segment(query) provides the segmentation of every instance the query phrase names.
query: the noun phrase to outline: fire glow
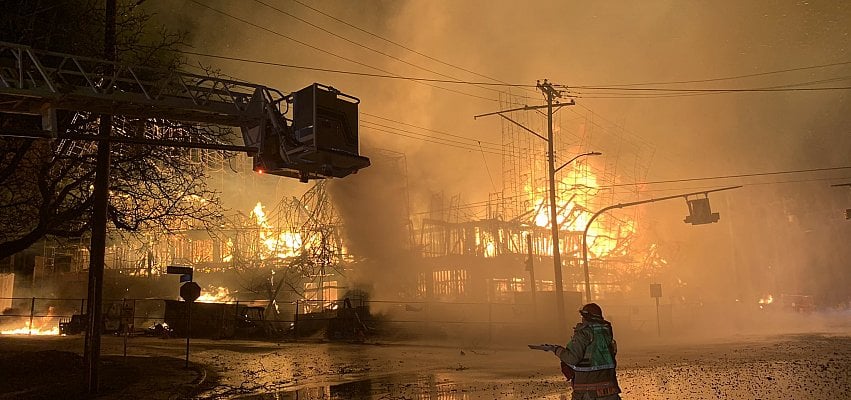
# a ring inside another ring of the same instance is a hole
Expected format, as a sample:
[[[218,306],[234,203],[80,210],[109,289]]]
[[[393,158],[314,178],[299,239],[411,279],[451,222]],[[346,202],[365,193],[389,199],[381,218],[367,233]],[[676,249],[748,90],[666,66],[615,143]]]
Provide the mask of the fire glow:
[[[599,190],[598,181],[590,166],[584,163],[574,165],[558,183],[558,187],[571,188],[569,196],[560,196],[556,201],[557,214],[556,218],[560,231],[566,231],[579,232],[584,231],[593,213],[593,201]],[[613,253],[621,242],[636,232],[635,221],[628,218],[620,218],[613,225],[611,218],[605,214],[594,220],[588,230],[588,252],[595,257],[604,257],[610,255],[619,255]],[[546,190],[534,190],[527,186],[527,192],[536,213],[533,219],[535,225],[544,228],[549,228],[551,223],[549,202],[546,196]],[[606,226],[615,226],[607,231]],[[548,254],[552,254],[551,247]]]
[[[768,294],[765,298],[761,298],[758,302],[759,306],[761,309],[765,306],[773,303],[774,299],[772,295]]]
[[[0,334],[5,335],[59,335],[59,331],[58,324],[54,323],[52,327],[38,326],[30,326],[30,322],[26,321],[23,327],[12,329],[4,330],[0,330]],[[42,325],[48,325],[46,323]]]
[[[259,235],[259,239],[262,245],[259,255],[261,259],[294,257],[298,254],[303,245],[301,234],[296,232],[281,231],[274,228],[269,222],[261,202],[258,202],[251,213],[251,214],[260,230]]]
[[[235,299],[231,294],[228,288],[222,287],[217,287],[210,285],[206,291],[202,292],[201,296],[195,302],[212,303],[225,303],[234,301]]]

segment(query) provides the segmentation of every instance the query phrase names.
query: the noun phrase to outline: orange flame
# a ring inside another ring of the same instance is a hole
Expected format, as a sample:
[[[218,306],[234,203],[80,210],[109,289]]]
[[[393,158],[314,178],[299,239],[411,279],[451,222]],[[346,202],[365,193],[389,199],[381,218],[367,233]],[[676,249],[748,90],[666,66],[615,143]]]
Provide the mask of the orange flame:
[[[556,204],[557,215],[556,219],[560,231],[580,232],[585,230],[593,213],[596,208],[594,200],[599,190],[599,185],[596,177],[589,164],[574,164],[557,185],[560,187],[572,189],[567,191],[570,195],[557,197]],[[635,221],[628,218],[612,223],[611,217],[604,214],[594,220],[588,230],[588,252],[595,257],[602,257],[610,255],[626,237],[636,232]],[[536,226],[543,227],[551,227],[551,212],[546,190],[532,190],[527,186],[536,214],[533,219]]]
[[[759,306],[761,309],[765,306],[770,304],[773,303],[774,299],[772,295],[768,294],[765,298],[761,298],[758,302]]]
[[[30,327],[30,322],[26,321],[23,327],[13,329],[5,330],[0,330],[0,334],[5,335],[59,335],[59,330],[58,325],[48,328],[41,326],[36,326]]]
[[[221,303],[234,301],[235,299],[227,288],[223,287],[217,287],[210,285],[207,290],[203,292],[201,296],[195,302],[212,303]]]
[[[264,247],[260,251],[260,260],[274,257],[283,258],[297,256],[303,245],[301,234],[296,232],[290,232],[277,230],[268,222],[262,203],[258,202],[251,213],[254,218],[257,225],[260,229],[259,238]]]
[[[54,307],[49,307],[48,312],[46,316],[36,316],[33,321],[25,320],[22,324],[15,328],[9,329],[4,329],[0,330],[0,334],[5,335],[59,335],[58,318],[54,316]]]

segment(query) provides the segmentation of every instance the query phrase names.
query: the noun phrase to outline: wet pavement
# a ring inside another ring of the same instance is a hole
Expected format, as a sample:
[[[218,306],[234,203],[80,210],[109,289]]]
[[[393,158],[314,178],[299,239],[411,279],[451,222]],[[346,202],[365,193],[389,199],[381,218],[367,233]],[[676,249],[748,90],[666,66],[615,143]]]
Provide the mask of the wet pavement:
[[[495,399],[552,399],[569,398],[570,388],[558,371],[556,359],[549,354],[518,348],[462,349],[445,346],[408,346],[404,345],[339,347],[331,344],[314,347],[312,356],[304,357],[285,351],[256,355],[244,363],[232,358],[217,385],[198,397],[204,399],[230,398],[249,399],[416,399],[450,400]],[[621,350],[619,373],[623,399],[851,399],[851,335],[830,333],[765,336],[741,336],[711,343],[649,343],[624,346]],[[284,368],[270,373],[278,365],[291,365],[296,362],[300,365],[292,374]],[[261,379],[251,378],[252,365],[263,365],[266,370],[257,374]],[[239,376],[249,377],[236,385]]]
[[[128,342],[128,358],[119,357],[123,351],[122,338],[104,337],[104,367],[113,381],[100,399],[300,399],[410,399],[427,400],[536,399],[555,400],[570,396],[569,386],[560,374],[556,357],[548,353],[528,349],[525,342],[486,345],[466,343],[399,343],[377,342],[362,344],[316,342],[280,343],[237,341],[192,340],[191,361],[204,368],[203,382],[196,371],[181,368],[185,347],[183,339],[132,338]],[[717,338],[691,339],[646,338],[620,341],[618,374],[623,391],[622,399],[851,399],[851,329],[846,327],[826,332],[746,335],[738,334]],[[42,352],[54,350],[79,353],[82,348],[82,337],[24,338],[0,337],[0,352]],[[53,386],[61,388],[63,378],[76,379],[72,368],[51,376]],[[7,391],[0,398],[22,398]],[[14,362],[23,363],[32,358],[18,357]],[[167,372],[155,365],[168,366]],[[192,391],[186,385],[196,385]]]

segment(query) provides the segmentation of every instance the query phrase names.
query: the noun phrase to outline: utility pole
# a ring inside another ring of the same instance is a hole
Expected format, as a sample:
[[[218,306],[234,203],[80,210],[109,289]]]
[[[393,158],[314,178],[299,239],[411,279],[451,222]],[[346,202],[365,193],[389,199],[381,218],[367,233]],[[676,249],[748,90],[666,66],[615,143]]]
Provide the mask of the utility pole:
[[[538,106],[528,106],[477,115],[473,119],[496,114],[548,143],[548,170],[550,217],[553,249],[554,279],[557,313],[557,332],[560,336],[566,333],[566,319],[564,305],[564,298],[562,268],[559,247],[559,230],[557,218],[557,210],[555,186],[555,174],[560,170],[578,158],[584,156],[602,154],[598,152],[589,152],[578,155],[559,167],[555,168],[554,141],[552,124],[553,113],[562,107],[576,104],[572,99],[566,103],[560,103],[555,99],[563,97],[563,93],[545,79],[542,84],[539,80],[535,86],[546,96],[547,104]],[[529,111],[547,108],[547,120],[548,128],[546,137],[523,125],[504,114],[516,111]]]
[[[537,319],[537,311],[536,288],[536,280],[534,272],[534,257],[532,237],[531,232],[526,234],[527,251],[528,255],[526,266],[529,273],[530,279],[530,288],[532,308],[533,316],[536,321]]]
[[[555,164],[553,130],[552,124],[553,114],[553,106],[554,98],[561,98],[561,92],[554,89],[551,83],[544,79],[543,83],[537,82],[537,88],[546,96],[547,106],[547,133],[548,155],[549,196],[550,210],[550,222],[552,233],[552,253],[554,269],[554,276],[555,294],[557,303],[558,325],[558,333],[564,333],[566,321],[565,318],[563,282],[562,266],[560,254],[559,235],[559,228],[557,218],[558,212],[557,207],[555,187],[555,175],[556,171]]]
[[[112,115],[101,113],[100,118],[96,173],[93,192],[92,231],[90,246],[90,262],[88,280],[88,321],[84,349],[85,371],[87,390],[88,394],[97,394],[99,386],[99,374],[102,324],[103,284],[106,238],[107,212],[109,197],[110,151],[111,146],[109,139],[112,128]],[[116,9],[116,0],[106,0],[105,17],[104,56],[109,61],[115,61]],[[112,63],[105,66],[103,85],[112,85],[114,71]]]
[[[20,137],[34,139],[61,139],[95,141],[98,147],[92,196],[91,235],[86,314],[88,322],[84,342],[84,373],[88,392],[94,394],[98,392],[103,306],[103,284],[110,171],[110,143],[119,143],[246,152],[253,158],[255,171],[302,179],[341,178],[369,165],[369,159],[358,154],[357,145],[357,118],[358,99],[317,83],[287,96],[275,89],[252,83],[138,66],[115,67],[117,0],[105,0],[104,60],[38,50],[22,45],[0,42],[0,63],[12,69],[0,87],[0,96],[13,100],[0,102],[0,113],[42,115],[42,130],[1,130],[0,137]],[[113,113],[138,118],[160,118],[241,128],[244,146],[191,142],[183,140],[141,138],[112,135]],[[290,122],[308,125],[317,114],[317,102],[302,108],[303,112],[289,120],[279,104],[297,96],[311,95],[321,96],[323,106],[334,110],[332,129],[313,125],[308,139],[293,145],[283,137],[294,138]],[[57,109],[92,113],[99,116],[99,132],[95,135],[59,132],[49,115]],[[343,150],[331,152],[319,147],[315,141],[321,139],[340,144]],[[84,69],[77,60],[84,60],[85,65],[95,64]],[[344,132],[337,130],[335,126],[351,127]],[[281,151],[289,155],[283,158]]]

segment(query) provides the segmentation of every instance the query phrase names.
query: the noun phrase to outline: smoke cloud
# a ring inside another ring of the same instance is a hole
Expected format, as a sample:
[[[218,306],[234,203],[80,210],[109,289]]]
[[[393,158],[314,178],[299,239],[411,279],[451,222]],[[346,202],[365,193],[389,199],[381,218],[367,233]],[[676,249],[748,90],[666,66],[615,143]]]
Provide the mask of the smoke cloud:
[[[370,35],[286,0],[268,3],[348,39],[392,56],[378,54],[258,3],[213,1],[204,3],[268,29],[259,29],[189,2],[164,6],[169,12],[191,16],[194,50],[241,58],[375,74],[412,76],[482,82],[493,76],[509,83],[530,84],[542,78],[574,88],[578,105],[560,115],[563,121],[593,114],[578,134],[588,143],[621,151],[604,151],[603,162],[638,171],[627,181],[677,181],[614,189],[635,200],[744,184],[743,188],[710,195],[711,207],[722,216],[717,224],[693,226],[682,223],[688,212],[682,199],[640,207],[639,231],[643,241],[657,244],[669,264],[663,274],[645,279],[664,283],[667,303],[754,303],[765,294],[813,295],[821,305],[849,302],[851,277],[847,264],[851,250],[845,245],[851,226],[841,215],[851,204],[851,189],[829,185],[851,181],[849,169],[762,175],[756,173],[847,167],[851,150],[849,90],[701,93],[680,97],[651,92],[639,97],[620,91],[591,90],[582,86],[647,83],[656,88],[724,89],[848,86],[849,64],[828,65],[850,60],[851,4],[844,2],[723,2],[699,3],[672,1],[601,3],[483,1],[385,1],[351,2],[329,0],[309,3],[313,7],[378,35]],[[369,260],[362,274],[379,282],[395,268],[405,268],[406,214],[425,211],[432,193],[460,194],[465,202],[481,201],[503,188],[503,159],[497,154],[444,140],[423,140],[448,132],[477,141],[501,142],[501,121],[497,116],[475,120],[471,117],[505,107],[492,87],[417,83],[406,80],[347,75],[201,58],[235,77],[292,92],[318,81],[360,98],[363,153],[373,159],[373,166],[330,186],[336,205],[346,220],[351,251]],[[516,87],[509,90],[530,105],[543,103],[539,92]],[[651,154],[644,169],[629,164],[621,153]],[[642,282],[633,282],[636,302],[650,303]],[[566,128],[556,139],[564,149],[576,145]],[[298,182],[272,183],[258,194],[276,192],[280,186],[299,188]],[[382,150],[404,154],[405,168],[400,168],[393,157],[382,157]],[[382,40],[386,38],[445,62],[438,62]],[[733,178],[691,181],[687,178],[737,176]],[[652,83],[693,81],[673,86]],[[392,121],[432,129],[426,131]]]

